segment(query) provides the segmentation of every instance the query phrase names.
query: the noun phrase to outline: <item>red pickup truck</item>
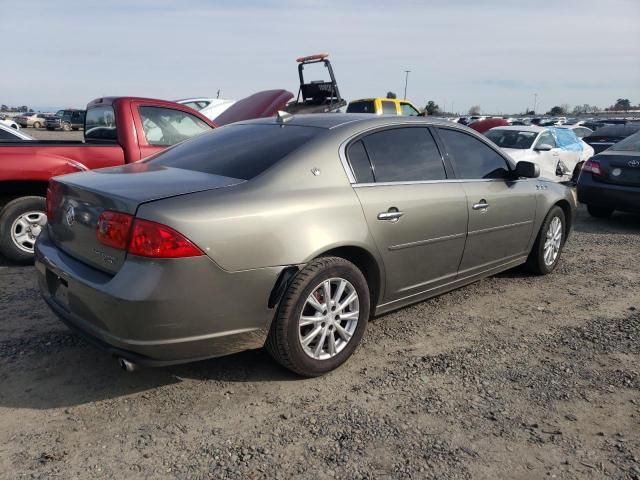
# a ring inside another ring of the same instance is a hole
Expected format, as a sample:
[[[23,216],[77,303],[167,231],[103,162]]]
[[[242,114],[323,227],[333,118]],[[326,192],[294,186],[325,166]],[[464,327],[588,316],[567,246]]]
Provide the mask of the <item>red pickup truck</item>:
[[[31,261],[36,238],[46,223],[45,198],[49,179],[54,176],[86,170],[120,165],[137,161],[177,143],[208,131],[217,125],[189,107],[169,101],[132,97],[110,97],[97,99],[88,104],[85,121],[84,141],[28,141],[0,143],[0,254],[14,261],[23,263]],[[238,103],[240,107],[226,114],[229,122],[274,115],[293,95],[283,90],[271,90],[257,93]]]

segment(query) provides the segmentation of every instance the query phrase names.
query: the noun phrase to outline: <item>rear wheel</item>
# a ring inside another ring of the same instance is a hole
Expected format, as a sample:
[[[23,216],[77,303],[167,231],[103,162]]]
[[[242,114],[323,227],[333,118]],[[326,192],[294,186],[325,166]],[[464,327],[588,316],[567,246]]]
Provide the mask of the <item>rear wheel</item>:
[[[527,268],[534,273],[542,275],[550,273],[555,269],[559,261],[566,236],[566,221],[564,212],[559,206],[554,206],[547,215],[541,227],[535,242],[526,263]]]
[[[71,125],[67,123],[63,123],[62,128],[65,131],[70,131],[71,129]]]
[[[610,208],[593,206],[591,205],[587,205],[587,210],[590,215],[596,218],[607,218],[611,216],[615,209]]]
[[[29,263],[33,261],[34,246],[37,238],[46,224],[45,199],[36,196],[18,198],[7,204],[0,213],[0,253],[9,259],[21,263]]]
[[[321,257],[310,263],[295,276],[279,306],[277,315],[272,324],[266,345],[267,349],[274,359],[287,368],[301,375],[311,377],[324,374],[343,364],[352,354],[357,347],[364,333],[369,316],[370,297],[366,280],[360,270],[347,260],[337,257]]]
[[[40,122],[36,122],[33,124],[33,128],[39,128],[37,129],[41,128],[41,124]]]

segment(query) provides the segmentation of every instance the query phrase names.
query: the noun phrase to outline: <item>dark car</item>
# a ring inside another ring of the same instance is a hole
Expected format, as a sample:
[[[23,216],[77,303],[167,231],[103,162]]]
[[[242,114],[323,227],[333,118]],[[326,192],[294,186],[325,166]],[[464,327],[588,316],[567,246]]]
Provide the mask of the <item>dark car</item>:
[[[583,139],[586,143],[593,147],[596,154],[597,154],[609,148],[624,139],[640,130],[640,122],[630,122],[625,124],[607,125],[600,128],[592,134],[585,137]]]
[[[85,116],[86,112],[85,110],[69,109],[60,110],[53,116],[46,119],[45,124],[46,129],[49,130],[62,129],[66,131],[77,130],[84,127]]]
[[[632,212],[640,212],[640,132],[637,132],[588,160],[583,167],[577,183],[577,190],[578,200],[586,205],[590,214],[595,217],[608,217],[616,210]]]

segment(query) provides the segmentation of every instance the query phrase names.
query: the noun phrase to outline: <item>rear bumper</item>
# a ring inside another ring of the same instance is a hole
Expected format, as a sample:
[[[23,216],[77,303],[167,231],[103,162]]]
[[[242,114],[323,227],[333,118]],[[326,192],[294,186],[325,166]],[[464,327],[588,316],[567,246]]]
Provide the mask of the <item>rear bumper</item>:
[[[578,201],[585,204],[600,207],[623,211],[634,212],[640,212],[640,188],[636,187],[603,183],[593,181],[590,175],[582,175],[578,181],[577,190]]]
[[[44,300],[63,322],[94,344],[111,353],[142,365],[157,366],[181,363],[263,347],[274,311],[267,306],[270,293],[281,270],[277,267],[233,273],[223,271],[207,257],[153,261],[131,256],[115,276],[108,275],[68,256],[51,242],[45,230],[36,243],[36,267],[39,287]]]

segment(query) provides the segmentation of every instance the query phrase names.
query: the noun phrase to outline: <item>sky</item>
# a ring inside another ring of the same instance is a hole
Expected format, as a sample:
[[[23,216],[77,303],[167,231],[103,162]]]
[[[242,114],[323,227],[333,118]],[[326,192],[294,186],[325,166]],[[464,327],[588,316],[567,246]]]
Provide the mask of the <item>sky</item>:
[[[629,98],[634,105],[640,103],[640,0],[565,0],[556,2],[499,0],[105,0],[0,0],[0,37],[4,42],[0,59],[0,103],[45,108],[82,107],[94,98],[110,95],[131,95],[170,99],[198,96],[215,96],[219,88],[223,98],[238,99],[260,90],[283,87],[297,94],[298,82],[295,59],[300,56],[328,51],[344,99],[385,96],[388,90],[404,96],[405,70],[409,70],[407,97],[421,108],[431,99],[447,110],[465,113],[473,105],[479,105],[484,113],[517,113],[533,107],[536,93],[538,112],[559,104],[610,106],[618,98]]]

